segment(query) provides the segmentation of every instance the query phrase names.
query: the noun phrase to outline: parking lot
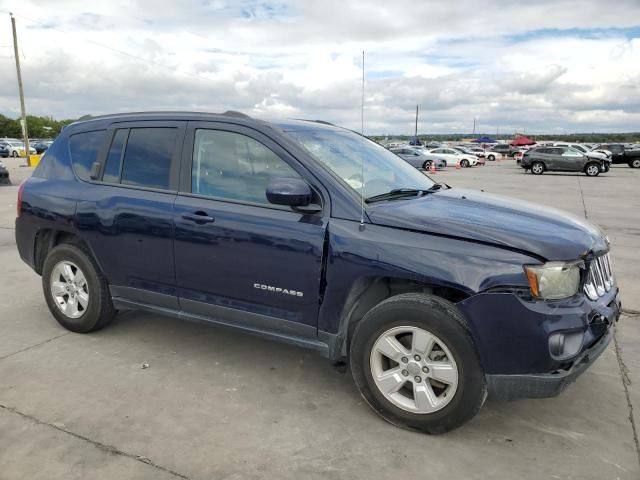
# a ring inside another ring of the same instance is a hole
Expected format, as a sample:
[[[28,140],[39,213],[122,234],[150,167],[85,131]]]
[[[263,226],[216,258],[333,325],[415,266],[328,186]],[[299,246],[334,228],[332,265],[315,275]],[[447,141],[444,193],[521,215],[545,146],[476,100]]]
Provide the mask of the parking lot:
[[[624,313],[617,329],[616,340],[589,371],[556,399],[501,402],[489,398],[480,414],[466,426],[444,436],[429,436],[401,430],[379,419],[359,396],[349,374],[340,373],[316,353],[227,330],[138,312],[121,313],[108,329],[83,336],[65,331],[51,316],[42,297],[40,278],[18,258],[13,229],[17,184],[30,173],[19,158],[6,160],[14,186],[0,187],[0,262],[4,271],[0,282],[0,478],[54,479],[58,478],[215,479],[266,478],[386,479],[391,478],[479,478],[636,479],[640,477],[640,452],[636,433],[640,418],[640,286],[637,281],[640,264],[640,170],[620,165],[594,179],[581,174],[548,173],[538,176],[526,174],[511,160],[493,161],[482,167],[437,171],[435,179],[457,187],[480,189],[560,208],[599,224],[610,237],[615,270],[621,290]]]

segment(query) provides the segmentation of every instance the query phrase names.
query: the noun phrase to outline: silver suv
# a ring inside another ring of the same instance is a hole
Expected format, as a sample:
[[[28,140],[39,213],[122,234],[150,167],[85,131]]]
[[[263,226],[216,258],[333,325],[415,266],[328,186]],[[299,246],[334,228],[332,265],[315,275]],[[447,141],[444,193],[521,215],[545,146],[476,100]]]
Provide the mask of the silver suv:
[[[605,170],[600,159],[591,158],[575,149],[568,147],[549,146],[551,147],[538,147],[525,152],[521,161],[521,166],[526,170],[530,170],[532,174],[540,175],[546,171],[584,172],[588,176],[598,176],[600,172]]]

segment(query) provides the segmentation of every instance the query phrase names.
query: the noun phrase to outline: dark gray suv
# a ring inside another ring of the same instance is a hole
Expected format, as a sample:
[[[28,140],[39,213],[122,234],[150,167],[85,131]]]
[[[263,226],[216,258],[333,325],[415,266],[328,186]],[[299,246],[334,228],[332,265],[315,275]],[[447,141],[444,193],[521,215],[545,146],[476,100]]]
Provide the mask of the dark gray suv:
[[[598,176],[603,169],[601,162],[596,159],[591,158],[572,148],[568,147],[562,147],[553,146],[549,147],[538,147],[525,152],[521,161],[521,166],[526,170],[530,170],[532,174],[540,175],[546,171],[584,172],[588,176]]]

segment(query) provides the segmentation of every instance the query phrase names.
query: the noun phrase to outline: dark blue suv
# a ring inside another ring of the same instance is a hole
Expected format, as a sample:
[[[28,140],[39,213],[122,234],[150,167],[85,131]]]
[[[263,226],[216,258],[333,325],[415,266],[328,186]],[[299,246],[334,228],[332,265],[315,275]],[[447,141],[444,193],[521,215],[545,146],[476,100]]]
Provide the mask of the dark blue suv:
[[[488,393],[506,398],[555,396],[592,363],[610,341],[620,305],[606,237],[598,227],[561,212],[507,198],[440,185],[381,146],[353,132],[320,122],[302,121],[265,122],[231,112],[221,114],[157,112],[106,116],[72,124],[60,134],[19,192],[16,238],[20,256],[41,276],[46,302],[57,321],[73,332],[90,332],[107,325],[118,311],[133,309],[226,326],[315,349],[337,364],[348,364],[361,394],[376,412],[393,424],[430,433],[447,432],[474,417]]]

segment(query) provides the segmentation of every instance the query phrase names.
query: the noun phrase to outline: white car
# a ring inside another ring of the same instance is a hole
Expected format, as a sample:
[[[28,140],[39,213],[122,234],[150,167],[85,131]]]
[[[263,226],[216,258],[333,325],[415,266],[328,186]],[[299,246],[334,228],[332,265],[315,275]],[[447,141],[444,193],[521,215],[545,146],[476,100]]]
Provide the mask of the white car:
[[[440,156],[442,158],[446,161],[448,167],[455,166],[459,161],[460,167],[469,167],[474,166],[478,164],[478,158],[474,155],[466,154],[460,151],[456,150],[452,148],[446,148],[442,147],[444,148],[439,148],[428,150],[428,153]]]
[[[25,149],[24,143],[18,141],[8,140],[4,142],[8,145],[9,151],[9,155],[15,158],[21,156]],[[29,149],[30,154],[34,155],[37,153],[35,149],[30,146]]]
[[[587,156],[601,160],[606,160],[610,159],[612,155],[610,151],[601,149],[597,150],[593,150],[587,146],[582,144],[575,143],[571,143],[555,142],[552,146],[565,147],[569,147],[574,149]]]

